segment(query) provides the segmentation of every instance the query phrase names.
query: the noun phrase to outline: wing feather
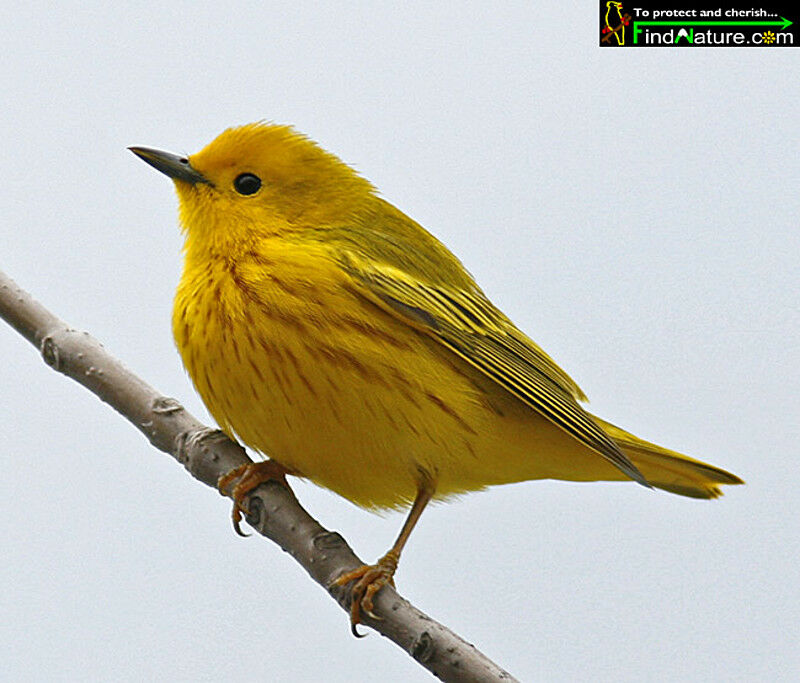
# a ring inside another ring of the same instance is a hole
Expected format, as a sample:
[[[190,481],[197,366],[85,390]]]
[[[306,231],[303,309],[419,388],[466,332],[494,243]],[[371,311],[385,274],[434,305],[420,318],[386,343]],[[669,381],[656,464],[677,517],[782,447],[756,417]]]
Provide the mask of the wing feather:
[[[648,486],[643,476],[606,432],[577,402],[586,398],[577,385],[541,348],[515,327],[509,319],[493,306],[477,287],[470,291],[422,281],[394,267],[360,259],[352,252],[340,261],[343,267],[364,288],[361,293],[427,334],[471,364],[506,390],[578,440],[604,457],[631,478]]]

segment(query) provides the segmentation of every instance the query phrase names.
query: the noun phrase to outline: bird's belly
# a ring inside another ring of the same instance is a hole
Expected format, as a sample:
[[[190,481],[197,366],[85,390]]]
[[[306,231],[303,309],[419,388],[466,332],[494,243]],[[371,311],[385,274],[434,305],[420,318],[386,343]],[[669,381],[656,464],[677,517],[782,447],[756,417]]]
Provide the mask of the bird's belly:
[[[470,469],[464,460],[475,460],[476,414],[480,414],[480,392],[454,364],[444,361],[425,338],[378,310],[359,311],[349,302],[332,302],[326,315],[303,315],[301,306],[259,312],[249,317],[203,315],[203,325],[191,324],[177,299],[173,328],[184,363],[207,407],[222,428],[240,441],[305,477],[365,507],[399,507],[413,500],[420,480],[430,478],[442,483],[444,472]],[[348,314],[332,315],[330,311],[348,310]],[[437,494],[453,493],[439,486]]]
[[[327,349],[324,355],[306,340],[290,339],[285,334],[264,353],[262,345],[253,350],[253,361],[266,381],[261,382],[254,370],[246,378],[229,366],[229,372],[216,374],[211,381],[220,384],[220,412],[222,419],[243,442],[299,474],[364,506],[390,507],[403,504],[414,498],[418,476],[419,444],[413,435],[424,416],[412,400],[406,400],[391,383],[392,379],[363,364],[355,354]]]
[[[184,363],[209,411],[228,434],[293,471],[367,508],[401,507],[413,500],[421,479],[432,479],[439,498],[496,484],[548,477],[569,478],[587,467],[604,461],[532,410],[522,404],[433,341],[377,309],[358,310],[350,302],[333,302],[327,311],[349,311],[341,315],[311,315],[299,305],[272,310],[262,308],[245,316],[205,314],[201,325],[193,324],[177,299],[173,328]]]

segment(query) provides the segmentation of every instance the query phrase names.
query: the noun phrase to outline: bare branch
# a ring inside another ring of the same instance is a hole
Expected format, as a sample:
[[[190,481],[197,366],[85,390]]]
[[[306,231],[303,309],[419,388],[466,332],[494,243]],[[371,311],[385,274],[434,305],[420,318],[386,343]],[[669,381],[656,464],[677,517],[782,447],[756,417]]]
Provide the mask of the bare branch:
[[[0,316],[39,349],[46,364],[82,384],[136,426],[156,448],[173,456],[198,480],[216,489],[219,476],[250,460],[243,449],[220,432],[204,426],[174,399],[163,396],[128,370],[87,333],[72,329],[17,286],[13,281],[0,270]],[[248,504],[252,514],[247,521],[258,532],[275,542],[295,559],[345,610],[348,606],[349,590],[328,587],[333,578],[362,564],[339,533],[326,530],[303,509],[289,491],[275,482],[261,485],[250,495]],[[513,677],[456,634],[415,608],[390,586],[385,586],[376,597],[376,610],[383,618],[379,621],[364,616],[366,624],[394,642],[440,679],[447,681],[514,681]]]

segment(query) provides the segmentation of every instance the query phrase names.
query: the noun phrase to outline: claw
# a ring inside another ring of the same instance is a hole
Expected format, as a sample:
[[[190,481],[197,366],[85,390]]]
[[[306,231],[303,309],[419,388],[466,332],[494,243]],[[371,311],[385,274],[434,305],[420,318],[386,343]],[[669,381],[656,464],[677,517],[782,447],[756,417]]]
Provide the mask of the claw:
[[[415,500],[397,539],[391,549],[374,565],[364,565],[352,571],[344,573],[330,583],[328,587],[343,586],[355,580],[350,592],[350,611],[351,631],[355,637],[362,637],[356,627],[361,621],[362,612],[372,619],[379,620],[383,619],[373,612],[373,597],[386,585],[395,586],[393,578],[397,568],[401,552],[410,534],[423,510],[434,494],[435,487],[432,481],[426,477],[421,482]]]
[[[229,495],[233,499],[232,520],[233,526],[238,536],[247,537],[251,535],[242,531],[241,526],[242,515],[248,515],[249,511],[244,499],[259,485],[268,481],[277,481],[288,489],[289,487],[285,477],[290,471],[271,459],[263,462],[255,463],[247,463],[236,467],[219,478],[218,483],[218,489],[222,495]],[[228,489],[233,481],[237,481],[229,492]]]
[[[243,512],[246,517],[249,513],[249,511],[234,501],[232,512],[232,522],[235,532],[241,537],[250,537],[252,534],[242,531],[240,524]]]
[[[330,586],[344,586],[352,581],[356,581],[351,590],[351,604],[350,609],[351,631],[355,637],[362,637],[367,634],[359,634],[357,626],[361,621],[362,613],[375,620],[383,620],[380,616],[374,613],[373,598],[383,586],[389,584],[394,586],[393,575],[397,567],[397,552],[390,551],[374,565],[364,565],[354,570],[343,574],[331,582]]]

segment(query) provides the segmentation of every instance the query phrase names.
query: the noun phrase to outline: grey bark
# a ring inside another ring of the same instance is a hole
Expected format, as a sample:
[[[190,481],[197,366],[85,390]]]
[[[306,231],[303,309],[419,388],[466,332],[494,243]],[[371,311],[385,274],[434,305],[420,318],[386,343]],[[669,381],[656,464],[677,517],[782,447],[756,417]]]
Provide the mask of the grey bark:
[[[83,385],[136,426],[156,448],[173,456],[196,479],[215,489],[219,478],[237,466],[251,461],[243,449],[220,431],[211,429],[199,422],[176,400],[162,395],[128,370],[88,333],[72,329],[17,286],[13,280],[0,271],[0,316],[39,350],[46,364]],[[336,577],[363,564],[337,532],[327,530],[308,514],[286,488],[272,482],[261,486],[251,493],[247,501],[251,514],[246,520],[257,532],[272,540],[293,557],[346,611],[349,607],[349,589],[328,587]],[[376,620],[364,615],[364,623],[392,641],[413,657],[419,664],[444,681],[515,681],[513,677],[452,631],[421,612],[388,585],[376,595],[375,611],[382,619]]]

